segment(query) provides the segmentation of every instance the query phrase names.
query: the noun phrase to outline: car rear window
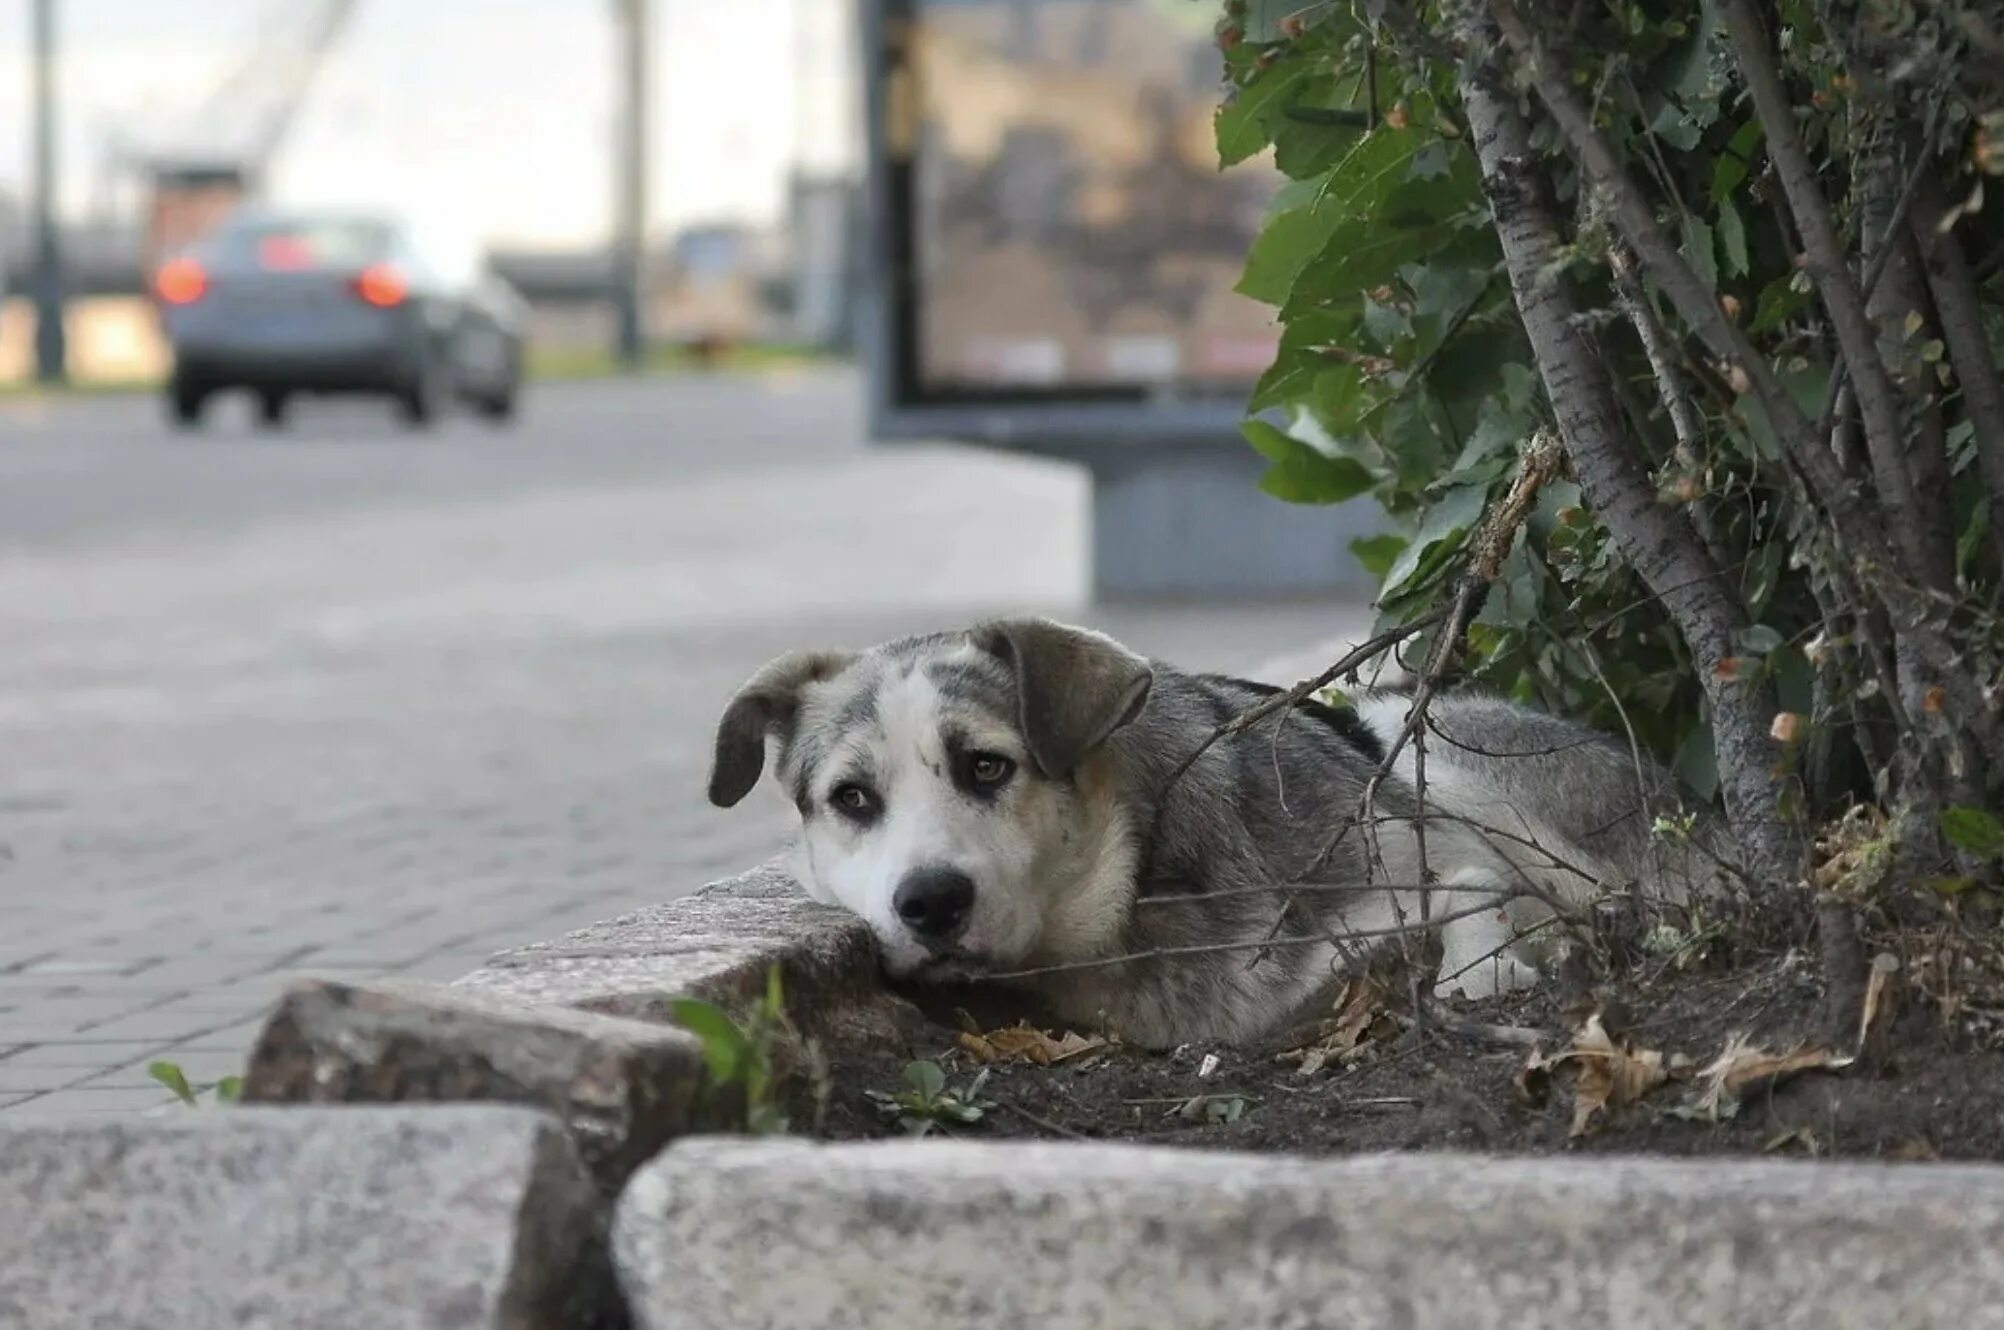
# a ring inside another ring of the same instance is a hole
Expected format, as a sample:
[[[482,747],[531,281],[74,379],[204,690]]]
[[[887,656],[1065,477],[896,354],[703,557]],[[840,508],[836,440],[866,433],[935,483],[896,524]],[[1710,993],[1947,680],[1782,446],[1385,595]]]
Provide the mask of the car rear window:
[[[362,266],[384,258],[391,243],[390,228],[377,222],[339,220],[261,220],[233,226],[217,238],[221,257],[230,264],[276,269]]]

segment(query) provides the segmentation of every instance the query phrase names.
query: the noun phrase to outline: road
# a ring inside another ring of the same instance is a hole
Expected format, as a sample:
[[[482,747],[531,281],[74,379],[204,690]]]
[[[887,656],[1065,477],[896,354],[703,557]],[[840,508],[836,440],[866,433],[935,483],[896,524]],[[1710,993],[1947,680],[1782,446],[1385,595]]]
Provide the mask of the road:
[[[773,653],[805,645],[855,645],[999,611],[1037,610],[1093,623],[1194,668],[1236,668],[1359,627],[1358,607],[1241,605],[1106,609],[1085,605],[1086,488],[1070,468],[943,448],[873,450],[861,443],[859,386],[847,371],[815,370],[755,378],[682,378],[542,386],[509,431],[457,419],[427,438],[402,432],[372,405],[306,405],[283,434],[262,435],[232,412],[201,436],[172,435],[149,398],[0,401],[0,1033],[0,1110],[64,1116],[158,1105],[146,1064],[169,1059],[199,1083],[235,1071],[268,1003],[296,977],[457,976],[493,952],[678,894],[771,855],[790,815],[773,791],[725,813],[701,797],[712,722],[734,685]]]

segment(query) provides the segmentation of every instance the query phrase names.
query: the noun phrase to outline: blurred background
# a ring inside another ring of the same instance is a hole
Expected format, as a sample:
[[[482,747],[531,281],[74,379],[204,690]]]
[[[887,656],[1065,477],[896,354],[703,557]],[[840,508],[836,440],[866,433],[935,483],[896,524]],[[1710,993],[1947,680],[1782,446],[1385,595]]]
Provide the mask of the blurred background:
[[[68,373],[79,383],[139,382],[164,376],[169,355],[144,301],[148,276],[166,252],[193,239],[245,194],[291,208],[386,211],[474,241],[527,300],[535,363],[556,372],[587,367],[613,345],[622,197],[634,177],[659,182],[642,202],[646,324],[664,344],[705,337],[837,346],[856,274],[848,254],[862,161],[856,15],[844,0],[749,0],[729,6],[586,0],[444,0],[415,7],[358,0],[214,0],[199,12],[137,0],[55,0],[54,203],[68,305]],[[0,138],[0,279],[9,298],[0,328],[0,382],[24,380],[35,368],[29,297],[38,260],[32,214],[34,135]],[[0,124],[32,126],[32,26],[24,12],[0,29]],[[647,133],[636,144],[626,131],[634,92],[643,98]]]
[[[851,645],[1027,610],[1092,624],[1191,669],[1309,671],[1369,624],[1368,588],[1346,546],[1372,515],[1268,500],[1236,423],[1276,344],[1270,313],[1232,290],[1276,173],[1259,160],[1220,173],[1210,125],[1223,91],[1212,6],[1193,0],[315,0],[0,0],[0,851],[0,1108],[64,1114],[155,1104],[148,1063],[172,1060],[197,1082],[235,1069],[271,998],[301,975],[454,977],[496,951],[679,894],[773,855],[793,818],[775,792],[723,813],[702,798],[715,718],[741,680],[782,650]]]

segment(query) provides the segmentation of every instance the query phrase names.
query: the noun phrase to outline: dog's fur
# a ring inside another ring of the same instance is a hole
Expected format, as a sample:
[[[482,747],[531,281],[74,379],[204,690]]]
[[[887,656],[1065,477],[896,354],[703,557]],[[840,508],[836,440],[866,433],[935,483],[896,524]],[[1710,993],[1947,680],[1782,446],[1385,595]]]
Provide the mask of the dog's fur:
[[[767,665],[731,700],[718,729],[710,799],[729,807],[754,788],[775,739],[775,775],[802,814],[799,873],[811,894],[868,920],[892,976],[938,981],[1067,966],[1018,979],[1054,1014],[1157,1047],[1202,1038],[1249,1038],[1302,1015],[1359,957],[1423,916],[1440,924],[1440,988],[1480,996],[1534,982],[1553,938],[1552,915],[1605,891],[1630,888],[1680,898],[1707,872],[1651,835],[1653,819],[1677,803],[1668,775],[1609,738],[1497,699],[1453,693],[1434,699],[1426,732],[1425,863],[1438,890],[1414,891],[1422,879],[1414,764],[1409,746],[1361,818],[1367,784],[1403,725],[1410,703],[1398,693],[1368,692],[1343,709],[1311,702],[1211,748],[1179,775],[1177,770],[1215,728],[1277,691],[1269,684],[1175,671],[1094,632],[1039,619],[1015,619],[889,643],[863,652],[790,654]],[[952,936],[922,939],[900,918],[898,889],[911,875],[942,869],[972,879],[973,904]]]

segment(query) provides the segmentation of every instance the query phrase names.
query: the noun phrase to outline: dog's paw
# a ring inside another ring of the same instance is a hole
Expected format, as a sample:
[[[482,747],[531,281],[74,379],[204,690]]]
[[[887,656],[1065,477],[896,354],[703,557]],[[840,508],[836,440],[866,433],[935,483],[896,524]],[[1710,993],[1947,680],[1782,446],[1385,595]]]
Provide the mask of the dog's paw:
[[[1456,974],[1450,974],[1435,985],[1435,998],[1463,997],[1472,1000],[1480,1000],[1533,987],[1541,981],[1542,975],[1535,967],[1508,956],[1497,956],[1480,962]]]

